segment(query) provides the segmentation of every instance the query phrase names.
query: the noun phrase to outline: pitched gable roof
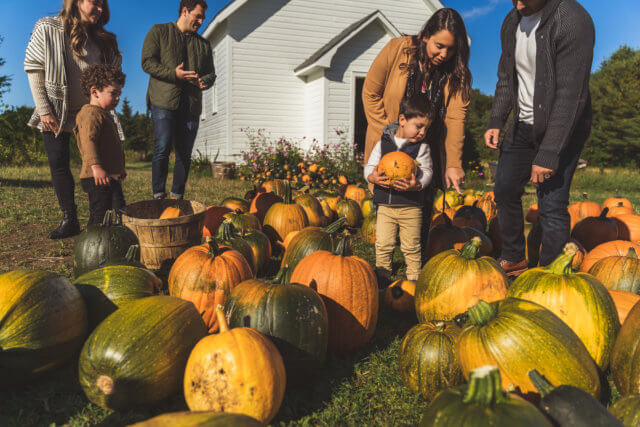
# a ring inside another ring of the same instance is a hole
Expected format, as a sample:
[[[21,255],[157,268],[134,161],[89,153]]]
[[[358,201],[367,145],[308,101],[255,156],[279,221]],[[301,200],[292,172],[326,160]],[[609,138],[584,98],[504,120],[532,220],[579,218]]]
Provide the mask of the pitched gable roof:
[[[376,10],[370,14],[350,25],[319,49],[310,57],[294,69],[297,76],[302,76],[307,74],[314,69],[318,67],[323,68],[329,68],[331,60],[339,48],[350,40],[373,22],[379,21],[387,31],[395,37],[401,36],[401,32],[392,24],[380,10]]]

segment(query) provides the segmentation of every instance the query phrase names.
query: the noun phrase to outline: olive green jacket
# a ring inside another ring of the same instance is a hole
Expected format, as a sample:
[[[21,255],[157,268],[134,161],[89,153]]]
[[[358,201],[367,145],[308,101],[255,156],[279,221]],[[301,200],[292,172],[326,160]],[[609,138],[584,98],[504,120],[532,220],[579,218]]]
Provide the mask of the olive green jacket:
[[[176,77],[175,68],[184,62],[184,70],[197,72],[208,88],[214,84],[216,76],[213,61],[211,44],[197,33],[182,33],[174,22],[162,24],[157,24],[152,27],[145,38],[142,50],[142,69],[150,75],[147,97],[147,105],[170,110],[177,110],[182,103],[187,106],[189,112],[198,117],[202,110],[202,90],[187,81],[180,80]]]

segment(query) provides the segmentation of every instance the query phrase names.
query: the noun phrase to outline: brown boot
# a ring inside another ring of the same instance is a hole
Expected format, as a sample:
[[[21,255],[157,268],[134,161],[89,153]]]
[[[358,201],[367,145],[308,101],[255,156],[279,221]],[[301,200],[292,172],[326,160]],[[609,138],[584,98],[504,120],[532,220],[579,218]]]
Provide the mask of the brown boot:
[[[498,261],[499,264],[509,278],[513,278],[517,277],[521,274],[528,269],[528,264],[526,260],[523,260],[518,262],[514,262],[499,258]]]

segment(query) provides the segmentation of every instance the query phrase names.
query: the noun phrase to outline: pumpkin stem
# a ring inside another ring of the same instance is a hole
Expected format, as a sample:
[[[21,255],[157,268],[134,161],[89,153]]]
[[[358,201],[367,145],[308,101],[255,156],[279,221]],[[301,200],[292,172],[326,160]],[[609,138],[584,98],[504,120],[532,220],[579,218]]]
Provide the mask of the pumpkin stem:
[[[230,242],[232,238],[235,231],[234,227],[230,220],[227,219],[222,223],[219,235],[223,242]]]
[[[467,313],[470,321],[472,325],[476,326],[480,326],[484,325],[497,316],[497,311],[495,307],[491,304],[481,299],[476,305],[468,309]]]
[[[284,184],[285,182],[284,199],[283,197],[285,205],[286,204],[290,204],[292,203],[291,198],[291,188],[290,181],[285,179]]]
[[[461,250],[461,256],[468,260],[472,260],[476,259],[479,253],[481,244],[481,237],[475,236],[465,244]]]
[[[332,234],[338,231],[344,224],[346,220],[346,217],[340,217],[336,221],[321,229],[325,232],[329,234]]]
[[[439,332],[444,332],[446,328],[446,323],[443,321],[438,321],[433,323],[434,329]]]
[[[219,249],[218,245],[215,240],[215,238],[208,236],[210,237],[206,237],[205,242],[205,243],[209,245],[209,252],[213,257],[217,257],[219,254]]]
[[[582,195],[583,200],[589,200],[588,198],[588,194],[585,192],[583,192]]]
[[[528,376],[534,386],[538,391],[542,397],[544,397],[553,391],[555,388],[550,382],[535,369],[528,372]]]
[[[605,207],[602,211],[600,215],[599,214],[599,219],[604,220],[605,220],[609,211],[609,208],[607,207]]]
[[[637,259],[638,257],[634,247],[630,247],[628,253],[627,252],[627,257],[630,258]]]
[[[290,268],[288,264],[282,267],[270,283],[273,284],[289,284]]]
[[[349,237],[347,235],[343,235],[343,237],[338,240],[334,253],[336,255],[343,256],[347,256],[347,252],[348,244]]]
[[[107,210],[104,216],[102,225],[105,226],[111,226],[113,223],[113,219],[115,215],[115,211],[113,210]]]
[[[219,304],[218,304],[215,310],[215,312],[219,327],[219,333],[229,332],[229,328],[228,323],[225,316],[223,306]]]
[[[125,259],[129,262],[131,262],[138,261],[140,257],[139,252],[140,254],[140,249],[139,245],[131,245],[128,250],[125,256]]]
[[[500,372],[496,366],[484,366],[470,371],[470,377],[468,386],[462,402],[476,404],[484,406],[491,406],[497,403],[504,402],[507,398],[502,390]]]
[[[546,269],[546,271],[555,274],[561,275],[565,275],[572,274],[572,265],[573,259],[579,250],[578,246],[574,243],[570,242],[564,246],[563,253],[558,256]]]

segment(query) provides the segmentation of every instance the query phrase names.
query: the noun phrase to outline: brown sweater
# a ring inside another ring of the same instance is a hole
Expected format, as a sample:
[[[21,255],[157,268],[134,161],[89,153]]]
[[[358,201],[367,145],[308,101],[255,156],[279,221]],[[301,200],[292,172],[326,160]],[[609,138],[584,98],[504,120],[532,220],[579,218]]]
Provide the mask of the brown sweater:
[[[402,64],[409,64],[411,60],[411,54],[406,53],[406,49],[412,46],[411,37],[394,38],[383,48],[372,64],[365,81],[362,94],[364,108],[368,123],[365,145],[365,161],[367,160],[374,146],[380,139],[385,126],[398,120],[400,103],[405,92],[409,72]],[[468,104],[459,94],[452,97],[448,106],[445,119],[446,133],[446,138],[444,142],[445,162],[444,167],[462,167],[462,152],[464,141],[464,126]],[[449,95],[449,88],[447,84],[444,91],[445,100]]]
[[[76,118],[76,126],[74,130],[82,160],[81,179],[88,178],[93,178],[93,172],[91,166],[99,164],[110,176],[118,179],[126,177],[125,166],[125,156],[116,125],[108,112],[97,106],[87,104],[82,107]]]

